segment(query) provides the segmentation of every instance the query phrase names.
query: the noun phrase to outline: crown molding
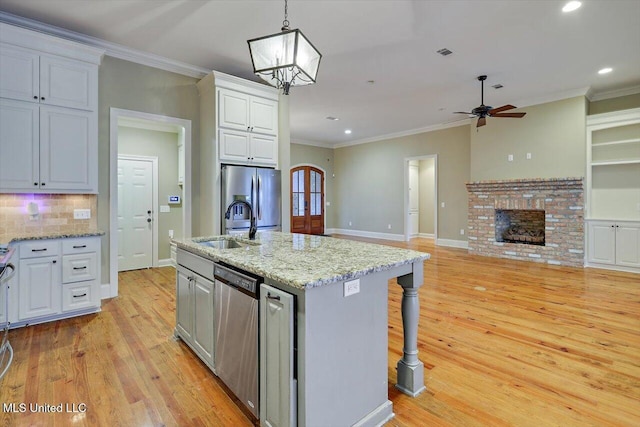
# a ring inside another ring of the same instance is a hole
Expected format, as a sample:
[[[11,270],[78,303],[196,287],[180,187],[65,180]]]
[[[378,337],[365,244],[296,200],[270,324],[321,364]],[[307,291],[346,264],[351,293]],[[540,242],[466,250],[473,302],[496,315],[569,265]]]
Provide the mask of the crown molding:
[[[543,96],[537,97],[528,98],[520,100],[515,104],[519,106],[518,108],[522,108],[537,105],[553,102],[559,101],[576,97],[581,96],[586,97],[590,90],[590,87],[584,87],[582,88],[574,89]]]
[[[12,25],[49,35],[84,44],[90,46],[103,49],[105,51],[105,55],[183,75],[200,79],[211,72],[210,70],[142,51],[104,40],[26,18],[0,11],[0,21]]]
[[[293,139],[292,137],[291,142],[293,144],[312,146],[323,148],[327,148],[331,149],[336,147],[333,144],[325,142],[316,141],[300,139]]]
[[[626,88],[607,91],[595,93],[589,98],[592,102],[624,96],[632,95],[640,93],[640,85],[630,87]]]
[[[472,122],[469,118],[447,123],[434,125],[400,132],[389,134],[342,143],[334,144],[332,148],[340,148],[358,145],[392,139],[408,136],[424,133],[440,130],[456,127],[468,125]]]

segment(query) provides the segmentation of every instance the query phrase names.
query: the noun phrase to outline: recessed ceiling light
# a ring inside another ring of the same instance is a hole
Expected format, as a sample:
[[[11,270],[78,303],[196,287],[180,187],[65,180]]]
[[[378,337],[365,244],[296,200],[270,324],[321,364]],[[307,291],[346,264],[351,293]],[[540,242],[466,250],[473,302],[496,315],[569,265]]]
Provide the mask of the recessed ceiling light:
[[[581,4],[583,4],[579,1],[569,1],[562,9],[563,12],[571,12],[576,10],[581,7]]]
[[[352,133],[353,132],[349,129],[347,129],[343,132],[346,134],[347,134],[347,135]]]
[[[604,68],[603,68],[597,72],[599,73],[597,74],[606,74],[611,72],[612,70],[612,68],[608,67]]]
[[[329,120],[334,121],[338,121],[339,119],[339,118],[331,116],[327,116],[326,119]]]

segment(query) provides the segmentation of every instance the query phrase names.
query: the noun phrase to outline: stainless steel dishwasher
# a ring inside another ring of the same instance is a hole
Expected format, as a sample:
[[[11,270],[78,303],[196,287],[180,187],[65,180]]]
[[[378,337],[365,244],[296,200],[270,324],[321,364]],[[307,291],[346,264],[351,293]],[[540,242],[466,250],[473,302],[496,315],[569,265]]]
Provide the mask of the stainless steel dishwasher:
[[[258,330],[258,300],[259,286],[264,280],[260,277],[227,265],[215,264],[214,268],[215,288],[214,311],[216,330],[215,329],[214,371],[217,375],[257,419],[259,415],[259,398],[258,369],[259,365]]]

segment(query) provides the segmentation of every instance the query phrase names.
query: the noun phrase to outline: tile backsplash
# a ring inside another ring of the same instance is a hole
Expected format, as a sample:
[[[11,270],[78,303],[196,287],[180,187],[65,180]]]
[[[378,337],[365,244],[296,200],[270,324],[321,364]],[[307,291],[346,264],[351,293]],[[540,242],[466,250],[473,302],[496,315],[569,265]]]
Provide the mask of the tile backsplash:
[[[76,233],[97,231],[97,195],[34,194],[0,194],[0,243],[6,243],[16,237],[26,237],[64,233]],[[74,219],[74,209],[89,209],[91,213],[91,219]],[[32,219],[27,208],[31,202],[38,206],[39,215],[37,219]]]

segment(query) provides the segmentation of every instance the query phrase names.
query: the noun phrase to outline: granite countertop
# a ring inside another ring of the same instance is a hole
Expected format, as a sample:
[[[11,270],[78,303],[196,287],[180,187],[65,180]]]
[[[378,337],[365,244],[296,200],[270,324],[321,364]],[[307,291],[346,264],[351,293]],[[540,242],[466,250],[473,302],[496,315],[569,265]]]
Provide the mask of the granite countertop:
[[[216,261],[221,261],[261,276],[298,289],[307,289],[363,276],[370,273],[388,270],[399,266],[429,259],[431,254],[416,251],[369,243],[320,236],[274,232],[260,232],[254,241],[250,241],[244,236],[218,236],[183,239],[173,239],[177,247]],[[245,247],[229,249],[215,249],[197,243],[210,240],[236,240]]]
[[[47,233],[39,235],[35,235],[15,236],[10,239],[9,242],[1,242],[4,243],[14,243],[22,241],[35,240],[57,239],[60,238],[76,238],[83,237],[102,236],[106,233],[104,231],[94,230],[95,231],[73,232]]]

